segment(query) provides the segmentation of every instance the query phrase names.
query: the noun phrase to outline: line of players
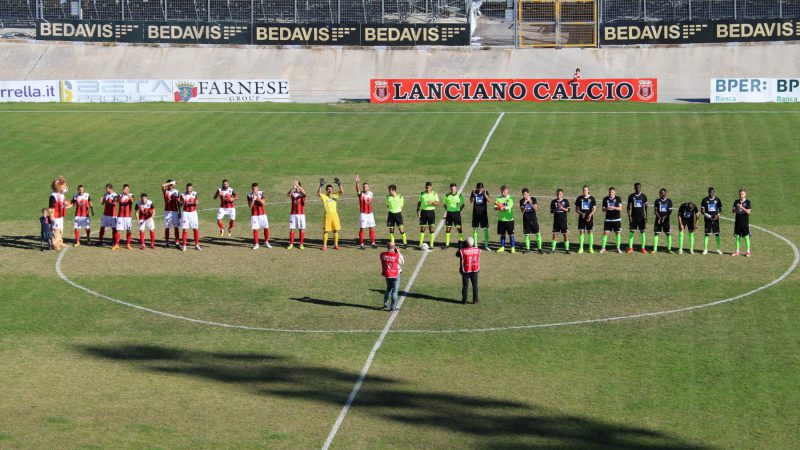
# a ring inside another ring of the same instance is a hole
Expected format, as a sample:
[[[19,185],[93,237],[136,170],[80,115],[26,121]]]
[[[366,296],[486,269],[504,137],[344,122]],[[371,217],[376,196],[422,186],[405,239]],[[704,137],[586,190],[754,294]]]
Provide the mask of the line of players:
[[[151,199],[143,192],[137,202],[126,183],[121,194],[115,192],[109,183],[101,199],[103,210],[98,245],[102,245],[106,226],[114,232],[112,250],[119,250],[122,231],[126,234],[126,248],[131,249],[133,214],[137,219],[141,249],[146,248],[145,231],[149,231],[150,247],[155,248],[155,208]],[[642,191],[640,183],[636,183],[625,207],[613,186],[601,203],[601,210],[605,213],[601,253],[605,253],[609,235],[614,232],[617,252],[621,253],[622,211],[626,209],[629,225],[627,253],[634,253],[634,233],[639,232],[641,239],[640,252],[647,253],[646,232],[649,209],[647,197]],[[443,248],[449,248],[452,228],[457,230],[459,245],[464,239],[461,214],[467,202],[455,183],[450,184],[450,190],[442,200],[428,181],[418,198],[416,211],[420,227],[419,249],[433,248],[437,206],[445,209],[445,240]],[[511,254],[516,252],[514,217],[515,202],[507,186],[500,186],[500,195],[493,199],[482,182],[468,196],[473,208],[472,222],[473,238],[478,243],[478,232],[482,228],[485,249],[489,250],[489,204],[498,214],[497,232],[500,237],[498,252],[505,252],[508,241]],[[170,246],[170,229],[174,230],[175,246],[185,251],[187,247],[188,231],[192,229],[195,249],[200,250],[197,210],[198,196],[190,182],[182,193],[175,189],[176,180],[168,180],[161,186],[164,203],[164,239],[166,247]],[[677,253],[683,253],[684,235],[689,234],[689,253],[694,253],[694,234],[701,214],[704,218],[704,235],[703,254],[707,254],[710,236],[714,234],[717,253],[721,254],[720,215],[724,206],[712,186],[698,208],[693,202],[682,203],[678,209],[679,244]],[[94,215],[92,199],[82,186],[78,186],[78,192],[68,202],[62,194],[51,193],[50,206],[56,227],[62,227],[67,208],[75,207],[75,246],[80,246],[80,230],[85,230],[87,242],[90,238],[89,212]],[[343,193],[340,180],[335,177],[338,193],[321,178],[318,193],[325,210],[323,230],[323,250],[327,249],[328,235],[333,232],[334,249],[339,249],[338,237],[341,227],[336,206]],[[598,210],[596,201],[588,186],[583,186],[582,194],[575,199],[575,211],[578,216],[579,243],[577,253],[583,253],[585,241],[588,236],[588,253],[594,253],[594,217]],[[533,236],[538,253],[544,253],[538,217],[538,201],[525,187],[518,205],[522,218],[526,254],[531,251]],[[293,249],[298,236],[298,248],[303,250],[306,230],[305,205],[307,194],[299,181],[295,180],[287,195],[291,202],[289,248]],[[369,234],[371,247],[377,247],[373,206],[374,196],[367,183],[361,183],[357,175],[355,188],[359,201],[359,242],[361,250],[365,248],[365,229]],[[253,183],[247,197],[255,250],[260,247],[259,231],[263,230],[265,247],[269,248],[269,224],[265,207],[266,196],[257,183]],[[553,217],[552,238],[549,254],[556,252],[558,235],[562,235],[565,252],[570,253],[568,218],[571,207],[561,188],[550,204],[550,213]],[[666,234],[668,253],[673,253],[671,227],[672,200],[667,196],[667,190],[662,188],[654,203],[654,238],[652,253],[657,253],[660,233]],[[739,256],[741,238],[745,240],[746,256],[750,256],[750,236],[749,217],[752,207],[746,191],[742,188],[730,211],[735,214],[734,234],[736,250],[732,255]],[[226,179],[213,195],[220,201],[217,219],[220,237],[225,233],[224,218],[229,218],[227,232],[230,237],[235,224],[238,195]],[[388,211],[387,222],[391,242],[395,243],[395,227],[399,232],[405,249],[407,240],[402,213],[404,202],[395,185],[389,185],[386,201]],[[429,232],[430,246],[425,241],[425,229]]]

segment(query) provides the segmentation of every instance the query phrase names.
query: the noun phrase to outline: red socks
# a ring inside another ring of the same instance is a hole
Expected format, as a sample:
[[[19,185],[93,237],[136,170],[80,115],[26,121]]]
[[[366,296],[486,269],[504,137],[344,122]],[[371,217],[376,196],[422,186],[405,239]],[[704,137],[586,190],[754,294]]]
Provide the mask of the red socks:
[[[374,228],[370,228],[369,231],[369,235],[372,246],[373,245],[375,244],[375,235]]]
[[[113,234],[113,245],[118,247],[120,239],[120,234],[119,232],[115,230]]]
[[[155,231],[153,230],[150,231],[150,236],[151,246],[154,247],[155,247]]]
[[[258,230],[253,230],[254,245],[259,245],[259,234]]]
[[[360,245],[362,245],[363,247],[364,241],[364,231],[362,227],[359,232],[359,237]]]
[[[231,220],[230,219],[229,224],[228,230],[231,231],[234,227],[234,222],[235,221]]]
[[[132,234],[130,231],[126,233],[126,246],[130,246],[132,238]]]
[[[75,239],[76,243],[80,241],[80,231],[79,229],[75,229],[74,234],[75,232]]]
[[[265,242],[268,242],[269,240],[269,230],[270,229],[266,228],[264,230],[264,238]]]
[[[295,232],[294,230],[290,230],[289,241],[290,245],[293,245],[294,243],[295,236]]]
[[[299,234],[300,238],[300,245],[303,245],[304,243],[304,237],[305,235],[304,230],[300,230]]]
[[[179,242],[179,229],[178,227],[174,227],[175,240],[176,246]],[[168,238],[167,240],[169,240]]]
[[[194,229],[194,238],[195,246],[198,246],[199,244],[199,229]]]
[[[182,239],[183,247],[185,247],[187,242],[188,231],[187,230],[183,230],[182,235]],[[176,236],[177,238],[177,235]]]
[[[143,248],[145,245],[145,239],[144,232],[142,231],[140,231],[139,235],[140,239],[140,243]],[[152,236],[152,231],[151,234]]]
[[[223,222],[221,220],[217,220],[217,223],[220,230],[223,230]]]

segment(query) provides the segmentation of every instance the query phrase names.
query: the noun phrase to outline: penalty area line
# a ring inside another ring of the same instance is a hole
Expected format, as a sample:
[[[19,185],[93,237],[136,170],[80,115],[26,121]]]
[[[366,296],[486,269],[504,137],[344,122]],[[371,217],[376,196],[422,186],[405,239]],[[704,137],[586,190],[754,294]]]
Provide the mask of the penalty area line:
[[[405,287],[403,295],[398,301],[396,310],[391,313],[387,322],[373,346],[355,384],[332,428],[327,438],[322,447],[323,450],[328,450],[338,432],[366,378],[372,363],[378,351],[389,332],[400,311],[408,293],[413,285],[430,252],[424,252]],[[501,113],[490,130],[474,160],[468,170],[461,184],[458,192],[461,193],[468,182],[471,175],[484,153],[493,135],[505,114]],[[438,234],[444,225],[444,219],[441,219],[435,230],[434,237]]]

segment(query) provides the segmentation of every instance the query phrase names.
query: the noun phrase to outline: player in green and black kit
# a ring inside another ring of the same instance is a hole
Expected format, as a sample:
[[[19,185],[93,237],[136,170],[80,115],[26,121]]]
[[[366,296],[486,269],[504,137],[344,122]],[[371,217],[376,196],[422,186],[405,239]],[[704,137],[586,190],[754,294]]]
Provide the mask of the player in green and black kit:
[[[602,242],[601,254],[606,252],[606,246],[608,238],[610,232],[614,232],[617,252],[621,254],[621,220],[622,200],[620,196],[616,195],[616,191],[613,186],[608,189],[609,194],[602,201],[602,209],[605,213],[604,228],[604,232]]]
[[[648,210],[647,197],[641,190],[641,183],[634,183],[634,193],[629,195],[627,205],[627,212],[630,224],[628,246],[627,253],[633,253],[633,243],[635,231],[639,231],[641,238],[641,249],[642,253],[646,253],[646,223]]]
[[[520,200],[520,207],[522,214],[523,229],[525,237],[525,253],[530,253],[530,235],[535,233],[536,237],[537,250],[542,255],[542,240],[537,217],[538,207],[537,199],[535,197],[531,196],[528,188],[524,188],[522,191],[522,197]]]
[[[496,252],[505,252],[506,235],[508,235],[510,242],[510,253],[515,253],[514,219],[513,214],[514,201],[513,196],[508,194],[509,190],[508,186],[504,185],[500,187],[501,195],[494,200],[494,209],[498,211],[498,233],[500,237],[500,247]]]
[[[679,254],[683,254],[684,235],[688,230],[689,236],[689,253],[694,255],[694,233],[699,219],[697,207],[694,203],[688,202],[680,205],[678,212],[679,236]]]
[[[589,192],[589,187],[584,185],[582,189],[582,195],[576,198],[575,204],[576,212],[579,217],[578,227],[579,231],[579,248],[578,253],[581,254],[584,252],[584,244],[585,234],[589,234],[589,253],[594,254],[593,243],[593,234],[594,226],[593,217],[596,211],[596,200]]]
[[[552,233],[553,232],[551,249],[549,253],[555,253],[557,243],[557,239],[559,232],[563,235],[565,251],[568,255],[570,251],[568,233],[568,215],[570,208],[568,200],[562,197],[565,195],[563,189],[559,188],[556,193],[556,198],[551,201],[550,211],[554,219]]]
[[[418,199],[417,210],[417,214],[419,218],[420,228],[420,248],[421,250],[424,242],[425,228],[427,225],[430,236],[430,248],[434,246],[435,214],[435,208],[441,204],[438,194],[433,190],[431,182],[426,182],[425,187],[425,191],[421,192]]]
[[[450,192],[447,193],[444,198],[444,207],[446,211],[445,226],[446,226],[445,241],[443,249],[449,248],[451,227],[455,226],[459,235],[459,247],[461,247],[464,239],[462,228],[462,223],[461,212],[465,206],[464,196],[457,191],[457,185],[454,183],[450,183]]]
[[[489,245],[488,210],[487,205],[491,203],[491,197],[489,193],[485,188],[484,184],[479,182],[470,195],[470,201],[473,205],[472,225],[473,233],[473,238],[477,247],[478,237],[478,228],[483,228],[484,236],[484,246],[485,250],[490,251]]]
[[[672,203],[671,199],[667,197],[667,191],[665,188],[661,188],[659,192],[659,198],[654,201],[654,213],[655,217],[654,228],[654,244],[652,252],[653,254],[657,253],[658,249],[659,233],[664,232],[667,238],[667,247],[668,253],[672,254],[672,242],[670,218],[672,207]]]
[[[720,216],[723,205],[721,200],[715,196],[715,189],[712,187],[708,187],[708,196],[701,201],[700,212],[704,217],[704,248],[703,253],[705,256],[708,252],[709,235],[713,233],[715,235],[716,247],[716,253],[722,254],[720,247],[721,243],[720,232]]]
[[[752,208],[751,202],[746,197],[747,193],[745,189],[739,189],[739,199],[736,200],[733,205],[732,211],[735,215],[735,223],[734,230],[736,251],[732,256],[739,256],[740,242],[741,237],[744,237],[746,245],[746,257],[751,257],[750,246],[750,233],[749,218]]]
[[[390,241],[393,245],[395,241],[394,227],[397,226],[401,235],[404,249],[407,248],[407,236],[404,229],[404,225],[402,213],[402,209],[404,205],[404,198],[402,195],[398,194],[396,185],[393,184],[388,186],[388,195],[386,198],[387,207],[388,211],[387,224],[390,236]]]

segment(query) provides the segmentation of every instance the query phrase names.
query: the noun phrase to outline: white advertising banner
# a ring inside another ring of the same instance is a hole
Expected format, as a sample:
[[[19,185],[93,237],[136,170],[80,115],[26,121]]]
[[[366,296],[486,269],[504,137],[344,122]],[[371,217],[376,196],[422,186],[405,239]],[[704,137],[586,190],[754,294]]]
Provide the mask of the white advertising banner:
[[[119,102],[124,103],[149,102],[289,102],[289,80],[157,80],[122,79],[120,80],[63,80],[60,84],[61,102]]]
[[[61,80],[61,102],[119,102],[123,103],[136,102],[171,102],[173,97],[172,80],[148,80],[132,79],[128,80]]]
[[[798,102],[800,97],[800,79],[794,78],[716,78],[710,80],[710,103],[722,103],[777,102],[781,103],[792,102]]]
[[[55,80],[8,81],[0,80],[0,102],[59,102],[59,81]]]
[[[277,102],[289,102],[289,80],[188,80],[186,81],[174,81],[174,102],[262,102],[266,101]]]

